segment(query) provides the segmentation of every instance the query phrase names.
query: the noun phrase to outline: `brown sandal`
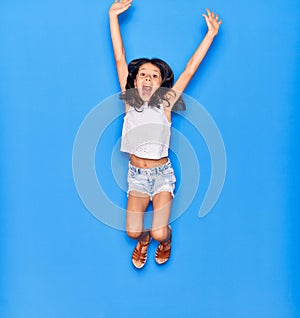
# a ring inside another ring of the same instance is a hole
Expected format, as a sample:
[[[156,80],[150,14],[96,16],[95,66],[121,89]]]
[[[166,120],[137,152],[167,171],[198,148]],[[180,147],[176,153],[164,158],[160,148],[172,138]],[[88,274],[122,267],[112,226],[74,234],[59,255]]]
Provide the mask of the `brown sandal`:
[[[160,242],[156,250],[155,257],[156,263],[160,265],[164,264],[165,263],[169,260],[171,252],[172,231],[171,226],[170,225],[169,228],[169,239],[166,241]]]
[[[147,258],[148,245],[149,245],[152,239],[150,232],[151,231],[146,231],[139,240],[132,254],[132,262],[134,266],[138,269],[140,269],[145,265]],[[142,252],[143,247],[147,248],[145,252]]]

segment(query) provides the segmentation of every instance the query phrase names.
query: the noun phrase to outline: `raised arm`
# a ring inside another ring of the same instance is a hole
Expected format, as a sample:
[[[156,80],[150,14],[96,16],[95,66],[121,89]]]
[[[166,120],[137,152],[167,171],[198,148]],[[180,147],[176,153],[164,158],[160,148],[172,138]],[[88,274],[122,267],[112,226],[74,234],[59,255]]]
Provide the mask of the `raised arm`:
[[[207,15],[203,14],[202,15],[205,19],[208,29],[208,30],[204,38],[188,62],[186,66],[184,71],[183,71],[174,85],[173,88],[176,92],[176,97],[172,104],[174,104],[186,87],[197,70],[199,66],[206,54],[210,46],[218,32],[220,24],[222,23],[222,19],[218,21],[219,17],[212,12],[211,13],[209,9],[205,9],[207,10]]]
[[[114,54],[119,81],[122,92],[125,90],[126,81],[128,73],[126,58],[125,52],[122,39],[118,18],[119,14],[124,12],[131,6],[132,0],[116,0],[111,6],[109,11],[110,27],[111,37],[113,46]]]

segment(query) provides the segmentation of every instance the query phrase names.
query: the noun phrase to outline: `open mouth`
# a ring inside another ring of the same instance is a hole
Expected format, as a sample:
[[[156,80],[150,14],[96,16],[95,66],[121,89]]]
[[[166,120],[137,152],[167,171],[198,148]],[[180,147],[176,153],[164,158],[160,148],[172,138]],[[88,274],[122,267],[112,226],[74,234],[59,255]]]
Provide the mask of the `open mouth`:
[[[142,94],[146,96],[151,96],[152,92],[152,87],[150,86],[143,86],[142,89]]]

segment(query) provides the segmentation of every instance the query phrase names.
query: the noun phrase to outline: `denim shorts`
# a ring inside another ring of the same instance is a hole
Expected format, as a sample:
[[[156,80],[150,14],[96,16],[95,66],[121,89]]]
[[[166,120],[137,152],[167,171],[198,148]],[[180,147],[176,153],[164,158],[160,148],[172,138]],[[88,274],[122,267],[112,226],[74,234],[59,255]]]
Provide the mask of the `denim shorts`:
[[[128,188],[127,195],[133,190],[147,194],[150,198],[151,201],[154,195],[163,191],[167,191],[171,193],[172,197],[174,197],[174,192],[176,179],[174,173],[170,160],[168,158],[168,162],[162,165],[156,167],[150,168],[141,168],[133,166],[129,161],[128,178]]]

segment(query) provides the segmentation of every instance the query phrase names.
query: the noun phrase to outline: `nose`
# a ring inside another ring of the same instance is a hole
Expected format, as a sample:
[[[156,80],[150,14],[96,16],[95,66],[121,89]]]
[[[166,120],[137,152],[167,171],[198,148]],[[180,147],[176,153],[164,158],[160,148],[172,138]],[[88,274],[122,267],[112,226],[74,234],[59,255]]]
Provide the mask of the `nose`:
[[[150,81],[151,80],[151,76],[149,75],[146,76],[146,81]]]

